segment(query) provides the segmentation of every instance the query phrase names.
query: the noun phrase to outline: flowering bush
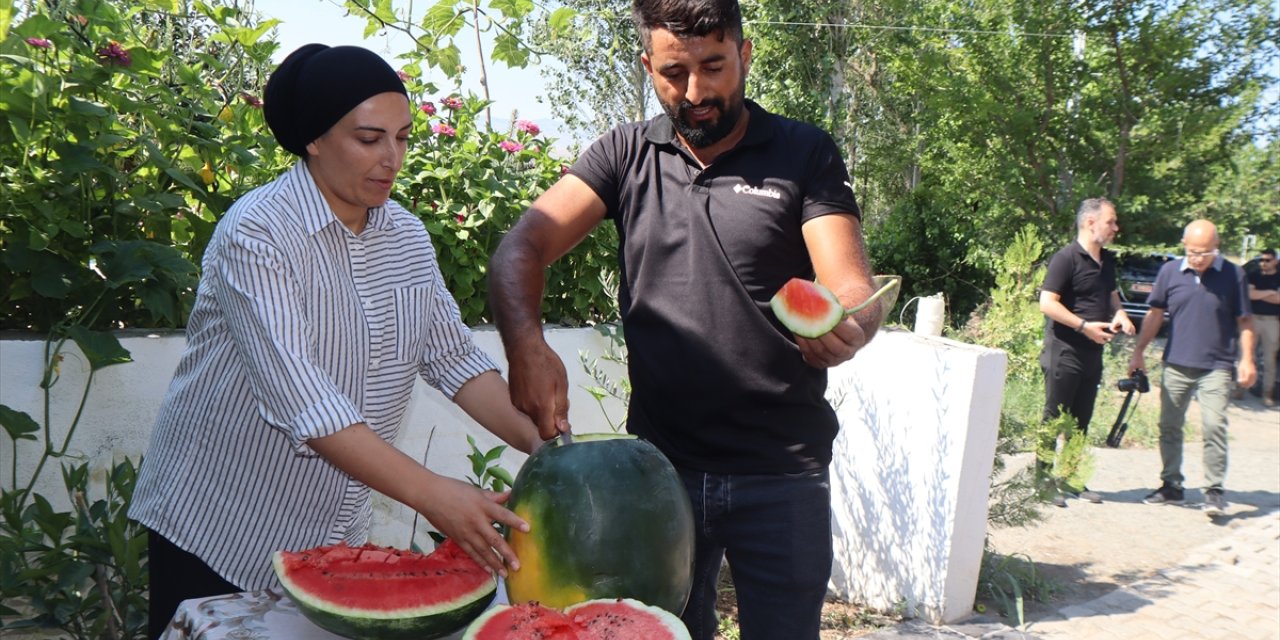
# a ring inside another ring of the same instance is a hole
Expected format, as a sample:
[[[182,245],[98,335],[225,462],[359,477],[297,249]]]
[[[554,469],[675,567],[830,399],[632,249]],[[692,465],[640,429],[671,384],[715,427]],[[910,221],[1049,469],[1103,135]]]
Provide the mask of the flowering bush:
[[[0,104],[6,104],[5,122],[0,125],[0,304],[5,305],[0,328],[46,332],[74,322],[98,328],[182,326],[192,300],[198,265],[215,223],[241,194],[271,180],[295,160],[272,141],[262,115],[261,92],[276,45],[266,37],[275,22],[251,23],[246,1],[191,3],[192,14],[173,15],[158,8],[170,2],[73,1],[52,4],[32,3],[15,24],[0,24],[0,53],[7,65],[0,77]],[[566,164],[546,151],[554,148],[535,123],[519,120],[507,131],[495,132],[477,120],[488,104],[463,92],[442,93],[420,80],[426,56],[412,53],[400,74],[412,94],[419,135],[411,146],[395,197],[424,219],[438,250],[448,284],[469,323],[488,321],[485,267],[501,236],[537,196],[564,173]],[[591,239],[548,272],[547,319],[572,324],[612,317],[616,309],[601,279],[616,271],[612,243]]]
[[[4,123],[0,125],[0,306],[0,328],[47,332],[72,323],[101,328],[181,326],[191,303],[199,258],[216,221],[238,195],[278,172],[287,160],[265,134],[258,95],[274,44],[260,39],[272,24],[252,25],[242,11],[194,2],[191,14],[167,14],[157,2],[84,2],[31,3],[15,25],[13,13],[0,12],[0,53],[5,59],[0,79],[0,104],[6,105]]]
[[[486,275],[488,259],[502,237],[537,196],[563,175],[564,161],[544,151],[553,148],[553,141],[540,137],[541,129],[530,121],[517,121],[508,132],[485,130],[481,115],[488,104],[480,98],[451,95],[437,99],[444,108],[437,112],[428,96],[417,96],[416,130],[432,132],[412,141],[394,197],[422,218],[431,234],[448,287],[458,302],[465,322],[475,324],[490,321]],[[571,325],[616,318],[616,305],[607,282],[617,270],[613,228],[606,225],[548,271],[544,315],[549,321]],[[408,83],[414,93],[426,93],[433,88]]]

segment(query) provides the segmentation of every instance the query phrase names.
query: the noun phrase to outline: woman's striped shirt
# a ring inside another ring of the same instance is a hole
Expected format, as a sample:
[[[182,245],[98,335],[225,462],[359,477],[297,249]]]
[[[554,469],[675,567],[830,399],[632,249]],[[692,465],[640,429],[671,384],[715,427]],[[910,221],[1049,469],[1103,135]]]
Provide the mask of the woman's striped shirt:
[[[363,421],[385,439],[394,442],[417,374],[451,398],[470,379],[497,366],[475,343],[444,283],[424,224],[394,202],[369,210],[368,225],[358,237],[336,219],[302,161],[275,181],[242,197],[219,223],[204,256],[202,278],[187,328],[187,345],[159,413],[130,508],[130,516],[201,559],[230,582],[248,590],[276,585],[269,557],[274,551],[365,540],[370,520],[369,489],[320,458],[306,445],[308,439],[330,435]]]

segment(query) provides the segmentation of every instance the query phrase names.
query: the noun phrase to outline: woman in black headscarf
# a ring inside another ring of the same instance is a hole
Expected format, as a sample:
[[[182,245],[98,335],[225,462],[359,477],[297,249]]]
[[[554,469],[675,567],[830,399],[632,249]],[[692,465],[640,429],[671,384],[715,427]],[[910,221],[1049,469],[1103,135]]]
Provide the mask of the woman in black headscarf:
[[[266,120],[280,145],[301,158],[290,171],[239,199],[218,225],[204,256],[202,277],[187,331],[188,343],[160,411],[129,514],[150,529],[151,633],[158,636],[182,599],[276,586],[270,560],[273,551],[366,540],[370,517],[370,487],[414,509],[478,560],[500,573],[518,568],[514,554],[492,524],[528,529],[526,524],[501,505],[506,497],[433,473],[392,446],[417,376],[447,395],[479,424],[526,454],[541,444],[534,425],[514,408],[495,364],[475,343],[443,281],[424,224],[388,197],[404,159],[413,116],[402,81],[383,59],[366,49],[311,44],[292,52],[271,75],[264,95]]]

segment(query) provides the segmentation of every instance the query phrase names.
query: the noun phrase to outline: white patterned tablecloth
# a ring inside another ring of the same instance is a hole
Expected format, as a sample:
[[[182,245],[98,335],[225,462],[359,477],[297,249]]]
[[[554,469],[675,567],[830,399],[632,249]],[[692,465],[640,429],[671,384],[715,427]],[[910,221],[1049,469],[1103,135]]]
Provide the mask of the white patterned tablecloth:
[[[279,592],[272,590],[261,590],[183,601],[160,640],[345,640],[340,636],[330,633],[314,625],[303,616],[291,599]],[[459,640],[462,635],[461,631],[446,637],[446,640]]]

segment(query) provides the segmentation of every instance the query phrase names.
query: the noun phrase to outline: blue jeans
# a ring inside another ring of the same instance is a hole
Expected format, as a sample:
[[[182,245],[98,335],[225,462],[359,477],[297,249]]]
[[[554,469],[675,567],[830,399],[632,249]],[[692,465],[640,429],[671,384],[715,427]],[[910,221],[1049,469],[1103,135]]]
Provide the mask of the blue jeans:
[[[833,560],[831,529],[829,471],[821,470],[794,474],[747,475],[721,475],[683,470],[679,471],[691,498],[695,522],[696,540],[692,595],[682,617],[694,640],[714,640],[717,624],[715,612],[717,578],[723,561],[727,557],[739,606],[740,640],[816,640]]]

